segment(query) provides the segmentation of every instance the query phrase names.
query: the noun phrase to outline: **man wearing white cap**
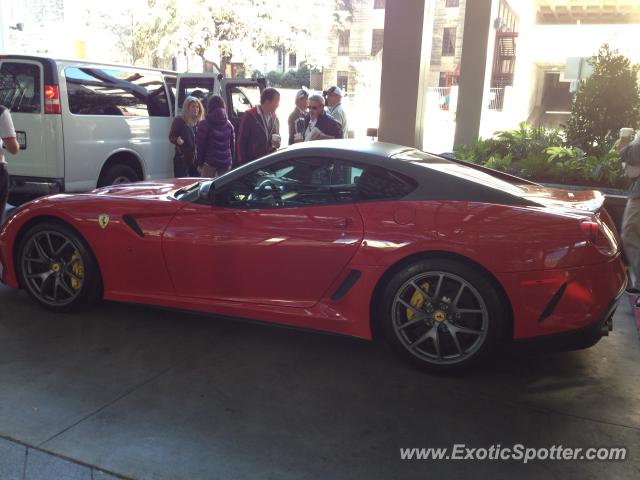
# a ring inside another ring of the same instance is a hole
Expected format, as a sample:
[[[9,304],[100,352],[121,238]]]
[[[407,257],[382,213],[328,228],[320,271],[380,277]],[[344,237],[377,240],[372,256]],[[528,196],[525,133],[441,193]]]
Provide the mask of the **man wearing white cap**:
[[[307,90],[301,89],[296,93],[295,102],[296,107],[292,113],[288,116],[289,139],[288,144],[290,145],[303,140],[305,121],[305,116],[306,116],[309,103],[309,94]]]
[[[347,138],[348,134],[348,129],[347,116],[342,106],[341,102],[343,95],[342,90],[337,86],[333,86],[325,91],[328,110],[328,114],[341,124],[342,128],[342,138]]]

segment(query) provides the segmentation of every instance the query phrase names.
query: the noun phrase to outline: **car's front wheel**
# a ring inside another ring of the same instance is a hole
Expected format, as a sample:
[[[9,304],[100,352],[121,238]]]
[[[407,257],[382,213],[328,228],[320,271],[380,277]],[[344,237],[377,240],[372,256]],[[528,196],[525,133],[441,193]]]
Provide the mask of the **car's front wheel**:
[[[61,222],[50,221],[37,224],[29,229],[22,238],[19,248],[17,258],[18,275],[22,286],[35,301],[50,309],[64,311],[89,304],[97,300],[101,292],[101,279],[96,260],[83,239],[71,228]]]
[[[386,340],[401,356],[423,369],[439,372],[452,372],[477,364],[491,351],[504,334],[507,320],[506,310],[500,294],[484,273],[466,263],[446,258],[424,258],[404,267],[393,275],[384,288],[382,297],[374,312],[374,321]]]

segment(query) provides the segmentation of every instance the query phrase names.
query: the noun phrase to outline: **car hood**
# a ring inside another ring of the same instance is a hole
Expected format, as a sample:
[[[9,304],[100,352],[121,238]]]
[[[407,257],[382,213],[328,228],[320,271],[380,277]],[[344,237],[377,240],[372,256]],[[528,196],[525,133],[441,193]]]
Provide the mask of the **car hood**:
[[[100,188],[92,191],[91,194],[101,196],[119,197],[132,198],[131,197],[148,199],[157,198],[165,198],[174,192],[179,189],[206,179],[188,178],[180,178],[178,179],[169,179],[150,182],[139,182],[135,183],[114,185]]]

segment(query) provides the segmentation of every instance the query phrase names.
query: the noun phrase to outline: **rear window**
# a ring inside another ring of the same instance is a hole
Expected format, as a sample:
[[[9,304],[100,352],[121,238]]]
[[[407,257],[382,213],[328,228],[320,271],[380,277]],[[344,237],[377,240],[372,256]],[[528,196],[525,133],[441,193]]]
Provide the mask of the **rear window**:
[[[456,176],[463,179],[507,192],[516,195],[522,194],[525,190],[512,183],[506,181],[474,168],[440,157],[416,150],[412,150],[395,154],[394,158],[411,161],[411,163],[433,170]]]
[[[396,154],[392,157],[402,160],[405,160],[413,162],[432,164],[455,163],[445,158],[440,157],[418,150],[407,150]]]
[[[168,117],[170,112],[164,83],[160,74],[112,69],[70,67],[65,69],[69,107],[72,114],[83,115],[130,116]]]
[[[41,69],[39,65],[30,63],[8,62],[2,62],[0,65],[0,103],[8,108],[15,113],[41,113]]]

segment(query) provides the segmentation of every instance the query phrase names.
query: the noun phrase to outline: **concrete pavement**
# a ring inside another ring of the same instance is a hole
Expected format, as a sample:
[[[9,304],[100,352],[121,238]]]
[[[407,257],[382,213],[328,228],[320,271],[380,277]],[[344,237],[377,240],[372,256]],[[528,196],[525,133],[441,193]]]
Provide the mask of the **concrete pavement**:
[[[24,293],[0,286],[0,478],[41,479],[110,478],[163,479],[336,479],[515,478],[640,478],[640,344],[627,297],[622,300],[611,335],[589,350],[559,354],[508,355],[478,371],[459,377],[430,376],[409,368],[385,348],[358,340],[108,302],[80,314],[53,314],[34,305]],[[532,447],[571,446],[627,446],[628,460],[613,462],[536,461],[526,465],[512,461],[400,461],[400,447],[449,447],[461,443],[474,447],[521,444]]]

